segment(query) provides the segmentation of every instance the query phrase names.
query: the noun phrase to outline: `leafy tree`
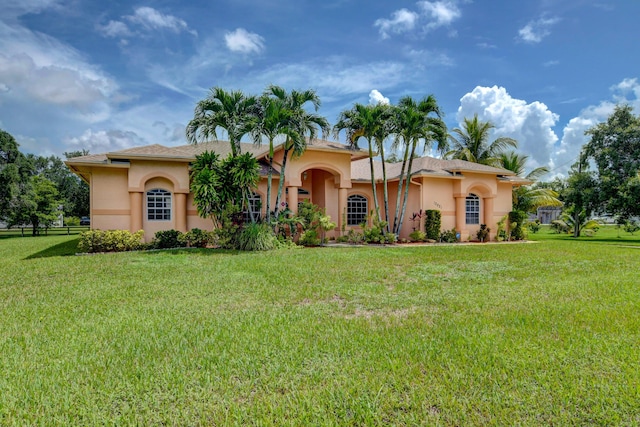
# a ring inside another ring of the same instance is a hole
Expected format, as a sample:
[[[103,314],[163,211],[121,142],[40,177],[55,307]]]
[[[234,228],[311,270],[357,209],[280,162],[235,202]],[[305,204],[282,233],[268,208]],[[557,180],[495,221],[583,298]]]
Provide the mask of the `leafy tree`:
[[[588,170],[588,165],[587,158],[584,153],[581,153],[578,162],[572,166],[567,181],[567,187],[563,194],[563,198],[566,206],[572,217],[571,225],[574,237],[579,237],[582,229],[582,225],[591,214],[598,202],[597,191],[597,183],[592,172]]]
[[[8,223],[10,227],[21,224],[31,224],[33,228],[32,232],[34,236],[38,234],[39,227],[49,227],[58,219],[60,202],[58,192],[54,183],[41,175],[34,175],[22,189],[22,193],[15,202],[13,210]]]
[[[628,105],[622,105],[616,107],[605,123],[601,123],[591,128],[585,133],[591,137],[585,148],[586,155],[594,160],[597,167],[599,186],[599,204],[607,213],[620,215],[626,217],[640,214],[640,191],[638,191],[638,174],[640,170],[640,117],[632,115],[632,107]]]
[[[459,159],[491,166],[499,166],[499,156],[510,148],[517,148],[517,142],[511,138],[499,137],[489,144],[489,139],[491,131],[495,126],[489,122],[484,122],[479,120],[476,113],[473,119],[464,118],[463,128],[453,128],[453,135],[449,136],[452,148],[444,157],[452,159]]]
[[[241,139],[251,131],[256,125],[256,113],[258,101],[255,96],[246,96],[242,91],[233,91],[229,92],[219,87],[214,87],[207,98],[198,102],[194,112],[194,118],[187,124],[186,135],[188,141],[193,144],[211,140],[217,140],[217,132],[220,127],[227,132],[232,154],[234,157],[241,154]]]
[[[15,140],[13,136],[6,131],[0,130],[0,219],[8,219],[8,218],[15,206],[16,198],[20,196],[21,192],[22,183],[28,180],[31,173],[31,165],[25,156],[19,150],[19,145]]]
[[[447,149],[447,129],[442,117],[442,113],[434,96],[430,95],[417,102],[407,95],[400,100],[396,112],[394,127],[396,138],[395,146],[402,145],[404,152],[398,186],[398,190],[396,202],[396,208],[392,230],[394,234],[398,235],[402,225],[406,209],[411,178],[413,174],[412,165],[417,153],[418,144],[422,142],[426,146],[431,146],[434,142],[438,151],[443,152]],[[403,185],[404,187],[404,196],[402,197]]]

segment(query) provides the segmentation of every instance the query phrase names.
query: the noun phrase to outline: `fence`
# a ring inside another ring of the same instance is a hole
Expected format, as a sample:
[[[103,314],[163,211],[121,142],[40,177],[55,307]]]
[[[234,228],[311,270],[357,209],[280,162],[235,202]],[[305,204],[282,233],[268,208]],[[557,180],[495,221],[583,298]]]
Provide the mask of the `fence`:
[[[90,226],[66,226],[62,227],[38,228],[35,233],[40,236],[57,235],[65,235],[78,234],[84,231],[90,230]],[[33,235],[33,227],[15,227],[17,228],[4,229],[0,229],[0,237],[12,237],[16,236],[27,237]]]

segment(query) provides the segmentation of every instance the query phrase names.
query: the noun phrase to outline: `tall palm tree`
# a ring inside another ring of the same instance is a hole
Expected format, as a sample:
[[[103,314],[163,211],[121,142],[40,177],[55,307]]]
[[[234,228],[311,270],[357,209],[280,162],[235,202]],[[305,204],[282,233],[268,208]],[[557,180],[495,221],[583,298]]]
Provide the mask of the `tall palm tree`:
[[[412,168],[414,158],[420,141],[424,142],[425,146],[435,143],[438,151],[443,153],[447,148],[447,135],[446,126],[442,118],[442,113],[434,96],[430,95],[417,102],[409,96],[403,97],[400,101],[396,110],[395,127],[396,139],[393,143],[395,147],[403,146],[403,154],[401,170],[399,179],[393,228],[393,233],[398,234],[402,226],[406,208],[411,177],[413,173]],[[401,196],[404,188],[404,197]]]
[[[274,85],[270,85],[267,89],[265,93],[283,103],[288,113],[288,120],[287,127],[290,132],[285,133],[285,140],[283,146],[283,158],[280,172],[280,176],[276,198],[275,210],[276,216],[280,208],[280,201],[282,197],[284,178],[289,157],[298,157],[303,154],[307,147],[307,142],[316,139],[319,131],[324,135],[328,134],[330,127],[329,122],[323,117],[314,112],[310,112],[305,109],[305,105],[310,103],[316,112],[321,105],[320,98],[314,90],[302,90],[304,91],[293,90],[289,93],[281,87]]]
[[[194,117],[188,124],[186,130],[186,136],[188,141],[193,144],[213,139],[217,140],[217,131],[220,127],[227,132],[233,158],[241,154],[240,142],[243,136],[249,133],[255,125],[255,112],[258,99],[254,96],[246,96],[242,91],[227,91],[219,87],[214,87],[207,98],[198,102],[195,108]]]
[[[463,128],[453,128],[453,134],[449,136],[452,148],[445,156],[445,158],[466,160],[470,162],[483,164],[491,166],[498,166],[498,159],[501,153],[505,152],[509,148],[517,148],[517,143],[513,138],[501,137],[489,143],[490,132],[495,126],[490,122],[479,121],[477,113],[472,119],[464,118]]]
[[[386,126],[383,119],[386,113],[385,109],[372,105],[364,105],[357,102],[352,109],[341,112],[339,116],[338,120],[333,129],[336,139],[342,130],[346,131],[348,143],[352,148],[358,148],[358,141],[362,136],[367,142],[370,168],[372,192],[375,213],[379,222],[380,220],[380,212],[376,188],[376,181],[374,169],[374,158],[377,154],[374,150],[376,148],[376,136],[381,132],[380,128]]]
[[[534,188],[530,186],[522,186],[518,187],[514,187],[512,196],[513,204],[513,210],[527,212],[534,212],[538,207],[547,206],[562,206],[562,202],[558,198],[558,193],[549,188]],[[531,181],[536,181],[549,172],[548,167],[544,166],[536,168],[526,174],[526,166],[529,156],[518,154],[511,151],[501,153],[497,158],[497,166],[498,166],[513,172],[518,176]]]

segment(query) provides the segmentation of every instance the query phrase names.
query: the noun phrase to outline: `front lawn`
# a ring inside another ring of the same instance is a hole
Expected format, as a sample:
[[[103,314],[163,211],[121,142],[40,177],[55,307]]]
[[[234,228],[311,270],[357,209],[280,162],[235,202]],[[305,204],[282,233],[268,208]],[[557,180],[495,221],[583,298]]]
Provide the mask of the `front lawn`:
[[[259,253],[240,253],[211,250],[189,250],[74,256],[76,236],[0,239],[0,425],[554,425],[640,425],[640,294],[639,290],[640,248],[607,242],[546,239],[537,243],[520,244],[296,249]]]

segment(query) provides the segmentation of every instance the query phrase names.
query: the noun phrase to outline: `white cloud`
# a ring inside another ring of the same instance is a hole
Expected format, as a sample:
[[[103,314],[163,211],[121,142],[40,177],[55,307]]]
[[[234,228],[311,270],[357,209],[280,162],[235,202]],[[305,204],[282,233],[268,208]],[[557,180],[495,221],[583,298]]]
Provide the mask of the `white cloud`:
[[[139,24],[147,29],[160,30],[167,29],[177,33],[184,31],[197,35],[195,31],[189,29],[187,23],[183,20],[172,15],[164,14],[150,7],[139,7],[134,11],[134,15],[124,17],[130,22]]]
[[[375,21],[374,26],[379,27],[379,31],[383,39],[388,38],[390,33],[395,33],[397,34],[410,31],[414,29],[416,22],[420,16],[416,13],[403,8],[392,13],[392,19],[386,19],[382,18]]]
[[[391,103],[390,102],[389,98],[383,96],[378,90],[374,89],[369,94],[369,104],[374,105],[382,104],[384,105],[388,105]]]
[[[418,12],[403,8],[393,12],[390,19],[380,18],[374,22],[374,26],[379,28],[379,31],[383,39],[389,38],[393,34],[399,34],[414,31],[420,22],[425,22],[421,28],[426,32],[434,30],[440,27],[446,27],[461,17],[461,12],[455,1],[447,0],[441,1],[420,1],[416,3],[419,10]],[[453,37],[457,35],[456,30],[451,30],[448,36]]]
[[[636,115],[640,109],[640,83],[638,83],[637,78],[626,78],[619,83],[611,87],[613,101],[605,100],[596,105],[592,105],[582,110],[578,116],[570,120],[564,128],[562,140],[556,148],[552,158],[551,166],[555,174],[566,174],[571,165],[576,161],[583,146],[589,141],[589,137],[584,132],[599,123],[606,121],[608,117],[612,114],[617,104],[629,104],[634,108]]]
[[[110,20],[107,25],[97,27],[98,31],[107,37],[115,37],[113,38],[122,37],[129,37],[133,35],[133,33],[126,24],[120,21],[116,21]]]
[[[0,22],[0,74],[0,79],[10,92],[18,97],[23,96],[34,101],[61,106],[68,106],[82,113],[88,113],[100,104],[104,104],[117,94],[118,87],[115,81],[95,67],[86,62],[76,50],[44,34],[34,33],[23,27],[11,27]]]
[[[523,100],[512,98],[503,87],[484,87],[478,86],[471,92],[463,96],[457,115],[457,120],[461,123],[464,117],[471,118],[477,113],[480,120],[492,122],[495,126],[492,135],[492,139],[499,137],[511,137],[518,141],[519,151],[530,156],[530,168],[548,165],[556,142],[558,138],[552,128],[560,117],[548,109],[546,105],[537,101],[529,103]]]
[[[422,9],[429,22],[426,24],[426,28],[430,30],[449,25],[454,21],[461,17],[461,11],[453,1],[436,1],[432,2],[428,1],[423,1],[418,3],[418,4]]]
[[[544,38],[551,34],[550,27],[559,22],[561,20],[556,17],[551,18],[544,17],[530,22],[518,31],[520,39],[528,43],[539,43]]]
[[[239,28],[232,32],[227,32],[225,35],[225,40],[227,48],[232,51],[246,54],[255,53],[261,53],[264,49],[264,38],[256,33],[251,33],[242,28]]]
[[[142,139],[134,132],[130,131],[114,130],[105,131],[105,130],[94,131],[88,128],[81,136],[66,138],[64,141],[68,151],[87,149],[92,153],[102,153],[120,150],[136,146],[143,145],[147,142]]]

